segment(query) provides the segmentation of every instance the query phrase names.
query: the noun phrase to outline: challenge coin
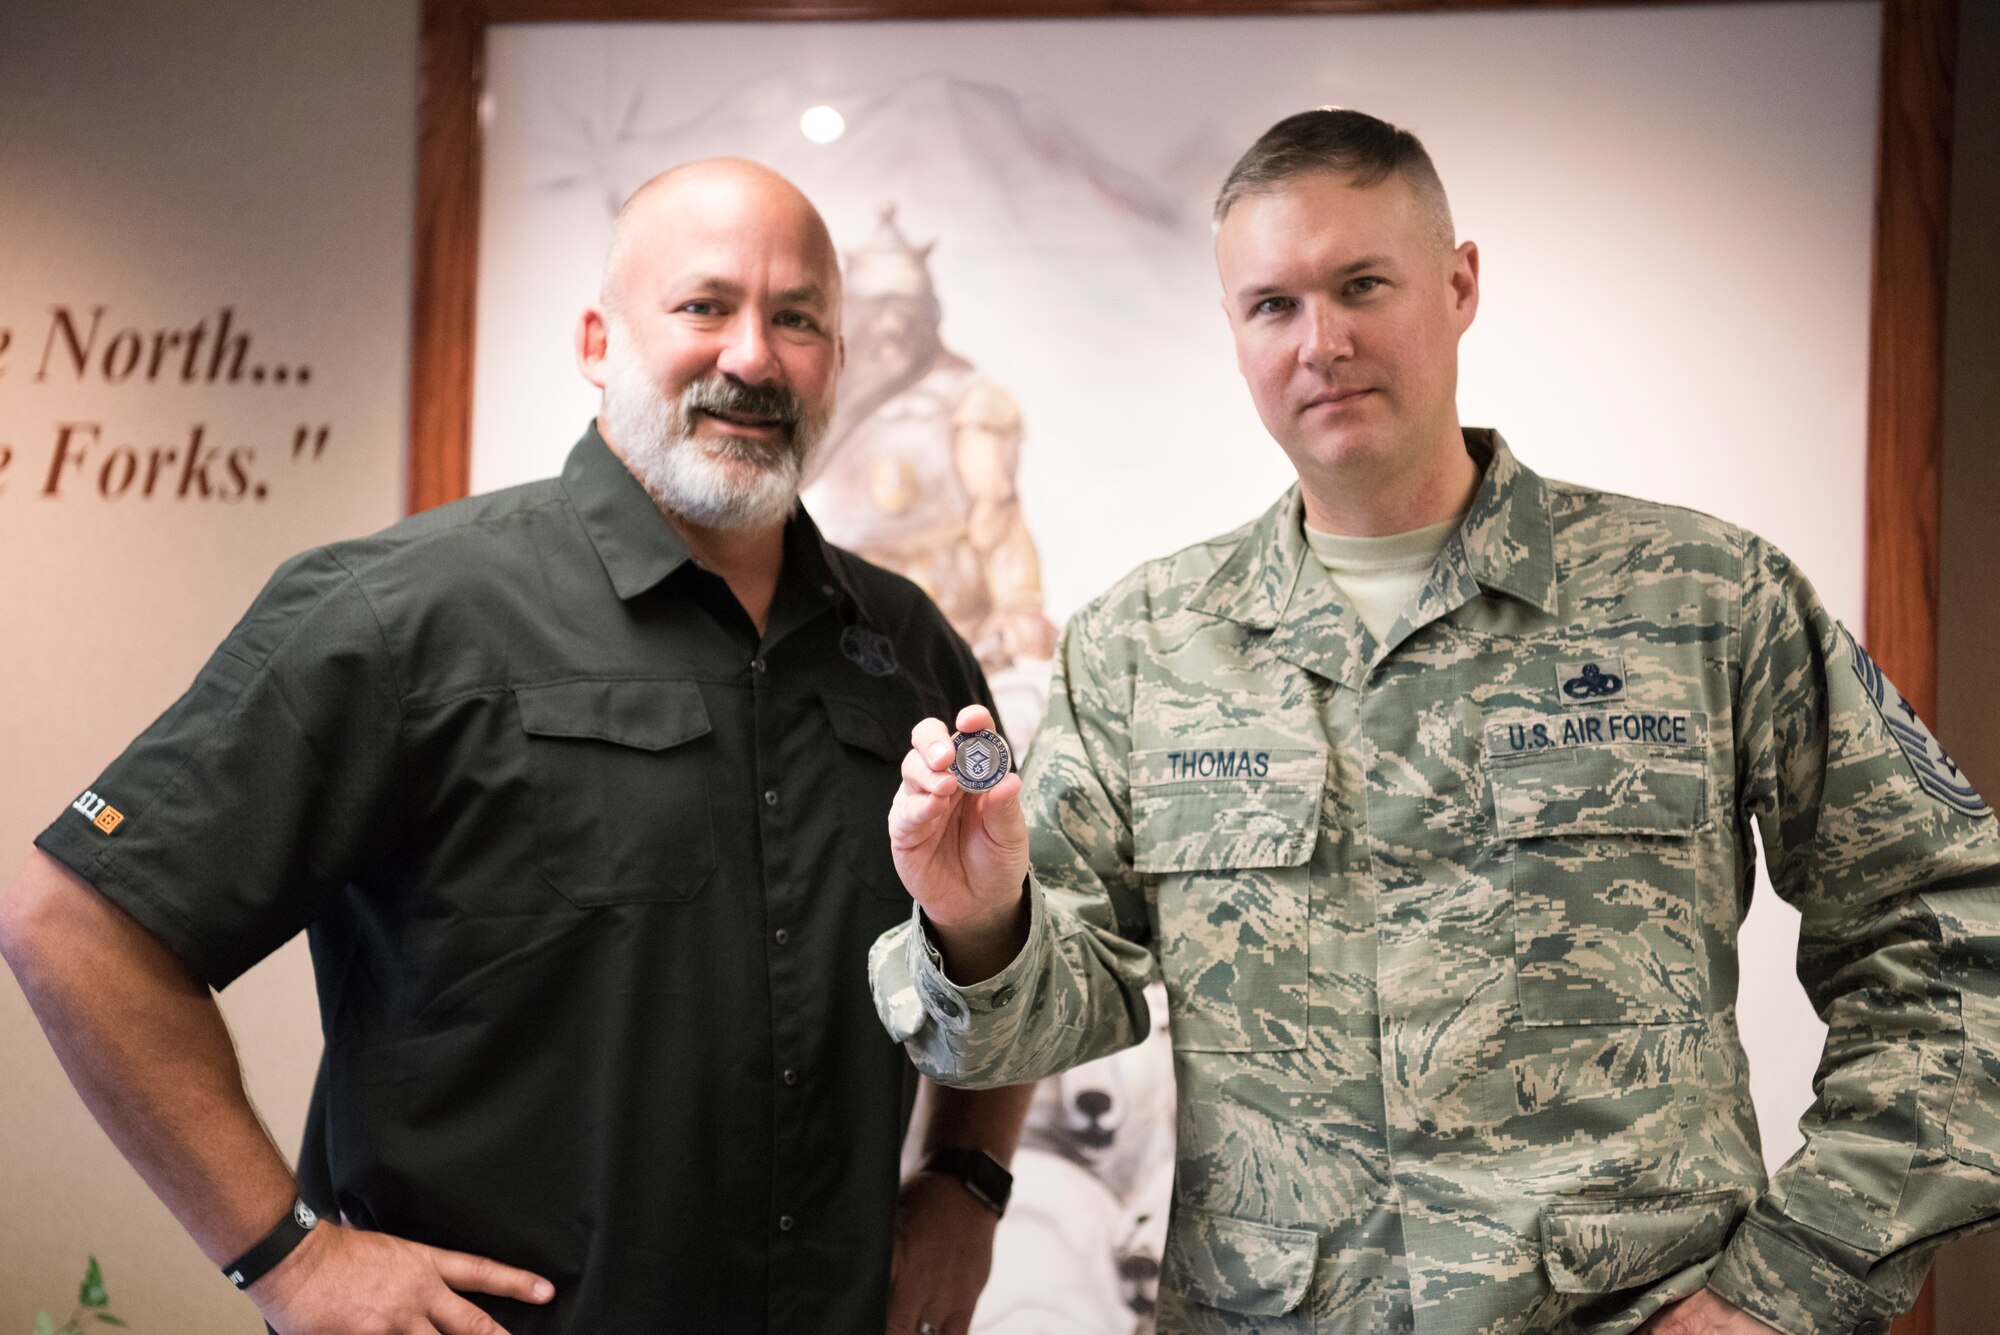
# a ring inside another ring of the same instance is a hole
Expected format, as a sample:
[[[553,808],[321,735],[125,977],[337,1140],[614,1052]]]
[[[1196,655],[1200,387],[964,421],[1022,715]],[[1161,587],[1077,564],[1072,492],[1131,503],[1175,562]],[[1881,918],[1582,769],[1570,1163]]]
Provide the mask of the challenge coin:
[[[954,733],[952,738],[955,756],[949,771],[963,788],[975,792],[989,791],[1005,778],[1011,767],[1011,756],[1007,743],[1000,735],[990,730],[981,730],[970,733]]]

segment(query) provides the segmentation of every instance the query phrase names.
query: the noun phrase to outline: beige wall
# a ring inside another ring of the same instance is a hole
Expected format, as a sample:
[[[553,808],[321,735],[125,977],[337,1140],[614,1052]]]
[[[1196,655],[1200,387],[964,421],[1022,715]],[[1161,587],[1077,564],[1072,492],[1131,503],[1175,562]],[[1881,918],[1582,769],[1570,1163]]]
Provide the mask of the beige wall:
[[[400,514],[414,149],[417,8],[413,0],[86,0],[60,4],[0,4],[0,461],[0,640],[6,683],[0,702],[0,876],[9,879],[32,838],[183,688],[280,559],[302,546],[379,527]],[[66,1318],[88,1253],[101,1258],[115,1310],[140,1331],[209,1335],[260,1330],[254,1311],[205,1260],[94,1126],[59,1069],[10,976],[0,983],[0,1332],[29,1332],[38,1306]],[[296,1145],[319,1043],[308,961],[297,941],[232,987],[224,999],[258,1103],[287,1150]],[[183,343],[148,381],[149,346],[128,375],[118,334],[214,328],[223,306],[250,337],[242,381],[208,383],[206,347],[186,384]],[[61,422],[98,423],[83,457],[45,493]],[[71,311],[92,356],[80,377],[63,341],[42,365],[56,310]],[[225,461],[183,482],[188,436],[197,423]],[[116,449],[163,452],[150,496],[142,464],[128,485]],[[323,451],[291,455],[298,426],[330,428]],[[225,456],[236,449],[247,482],[240,499]],[[88,343],[91,314],[102,305],[96,343]]]
[[[1941,594],[1939,731],[1957,761],[1991,801],[2000,799],[2000,653],[2000,602],[1993,585],[2000,564],[2000,451],[1993,438],[2000,416],[2000,7],[1989,0],[1961,0],[1945,389]],[[1938,1335],[1983,1335],[2000,1330],[2000,1233],[1989,1233],[1946,1248],[1937,1265]]]

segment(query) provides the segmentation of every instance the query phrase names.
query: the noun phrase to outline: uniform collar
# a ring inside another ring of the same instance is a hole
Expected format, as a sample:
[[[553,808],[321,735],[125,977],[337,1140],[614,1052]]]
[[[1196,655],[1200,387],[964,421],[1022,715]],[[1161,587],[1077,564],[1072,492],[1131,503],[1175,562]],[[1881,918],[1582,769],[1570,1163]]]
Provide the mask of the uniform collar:
[[[569,454],[560,480],[619,598],[628,601],[651,590],[692,559],[688,549],[620,457],[610,449],[593,421]],[[861,606],[847,555],[827,543],[801,506],[786,525],[780,589],[796,584],[819,595]]]
[[[1469,453],[1486,463],[1484,477],[1459,532],[1464,558],[1473,577],[1486,588],[1509,594],[1549,615],[1558,608],[1551,501],[1548,485],[1537,473],[1520,464],[1498,432],[1488,428],[1468,428],[1463,431]]]
[[[1371,667],[1417,630],[1488,590],[1516,597],[1548,614],[1556,610],[1555,566],[1548,489],[1542,479],[1517,461],[1498,432],[1482,428],[1463,430],[1467,451],[1483,465],[1483,477],[1460,529],[1447,541],[1409,614],[1380,643],[1364,628],[1310,553],[1304,538],[1302,494],[1296,483],[1251,528],[1191,603],[1194,608],[1272,634],[1271,651],[1334,680],[1359,685]]]

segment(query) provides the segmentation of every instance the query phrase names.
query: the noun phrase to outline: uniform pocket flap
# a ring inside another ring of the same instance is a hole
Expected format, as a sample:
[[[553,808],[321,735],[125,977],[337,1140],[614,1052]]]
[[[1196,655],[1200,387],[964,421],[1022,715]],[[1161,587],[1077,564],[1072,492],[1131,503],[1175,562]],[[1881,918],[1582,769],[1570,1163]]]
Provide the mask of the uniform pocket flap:
[[[822,698],[833,734],[840,742],[869,752],[885,760],[899,763],[910,748],[907,731],[900,738],[892,734],[891,727],[880,710],[871,707],[867,700],[823,693]]]
[[[1326,780],[1326,749],[1241,745],[1226,742],[1171,750],[1134,751],[1129,760],[1136,871],[1149,874],[1301,865],[1310,858],[1318,830],[1318,811]]]
[[[1246,1315],[1275,1316],[1293,1311],[1301,1303],[1311,1281],[1318,1248],[1318,1233],[1312,1228],[1277,1226],[1189,1208],[1176,1208],[1169,1232],[1164,1266],[1168,1280],[1197,1301],[1222,1310]]]
[[[1655,748],[1594,745],[1511,752],[1493,747],[1493,728],[1489,728],[1487,755],[1496,831],[1502,839],[1521,839],[1581,834],[1688,835],[1702,823],[1706,792],[1706,752],[1698,748]]]
[[[1545,1206],[1541,1216],[1544,1264],[1553,1290],[1563,1293],[1607,1293],[1647,1285],[1720,1254],[1746,1204],[1735,1190],[1725,1190],[1632,1200],[1555,1203]]]
[[[588,680],[515,687],[514,692],[524,732],[535,736],[596,739],[645,750],[662,750],[710,733],[711,725],[698,685],[684,681]]]

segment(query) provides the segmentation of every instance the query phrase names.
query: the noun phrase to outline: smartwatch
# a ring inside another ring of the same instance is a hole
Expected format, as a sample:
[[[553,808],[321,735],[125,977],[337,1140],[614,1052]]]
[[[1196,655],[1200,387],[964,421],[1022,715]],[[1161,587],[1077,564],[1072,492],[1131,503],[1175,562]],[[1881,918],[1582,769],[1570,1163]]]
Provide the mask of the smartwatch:
[[[998,1216],[1003,1214],[1011,1193],[1013,1179],[1008,1170],[981,1149],[951,1148],[936,1151],[929,1156],[922,1171],[940,1173],[956,1178],[975,1199]]]

